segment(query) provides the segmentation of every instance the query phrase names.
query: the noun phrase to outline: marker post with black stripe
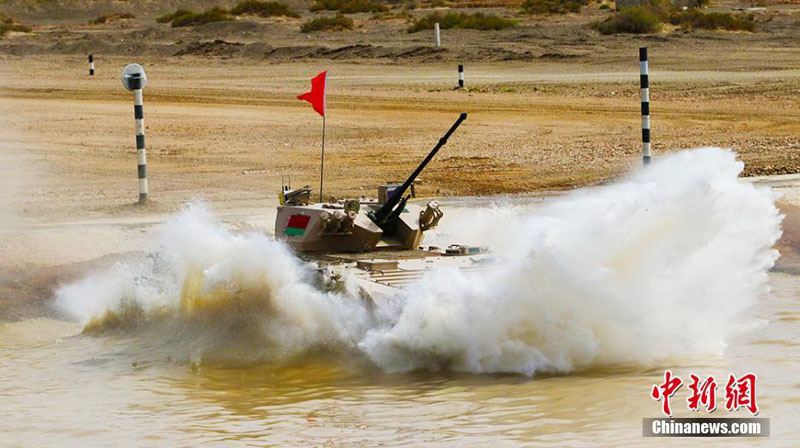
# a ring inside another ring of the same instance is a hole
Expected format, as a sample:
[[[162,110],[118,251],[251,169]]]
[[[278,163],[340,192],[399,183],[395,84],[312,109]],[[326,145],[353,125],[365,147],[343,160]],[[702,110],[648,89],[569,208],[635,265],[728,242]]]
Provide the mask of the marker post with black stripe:
[[[641,87],[640,91],[641,103],[642,127],[642,150],[643,164],[646,165],[650,163],[651,155],[650,114],[649,79],[647,48],[642,46],[639,50],[640,74],[640,81]]]
[[[92,54],[89,54],[88,56],[89,68],[89,75],[92,76],[95,74],[95,70],[94,59]]]
[[[464,88],[464,67],[461,63],[458,66],[458,87],[460,88]]]
[[[126,89],[134,93],[135,136],[137,153],[138,166],[137,170],[139,183],[139,203],[145,203],[148,199],[148,190],[146,160],[143,107],[143,89],[146,85],[147,79],[143,68],[137,64],[130,64],[124,69],[122,77],[122,82]]]

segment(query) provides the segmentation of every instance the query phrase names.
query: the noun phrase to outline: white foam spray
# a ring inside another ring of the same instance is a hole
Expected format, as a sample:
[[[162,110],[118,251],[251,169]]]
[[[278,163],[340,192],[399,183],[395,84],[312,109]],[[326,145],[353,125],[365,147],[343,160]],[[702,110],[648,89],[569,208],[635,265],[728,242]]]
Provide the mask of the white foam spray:
[[[322,292],[315,286],[311,269],[294,256],[286,246],[261,233],[234,234],[225,228],[201,202],[189,204],[164,224],[160,232],[159,248],[143,261],[117,264],[108,270],[91,275],[80,281],[60,288],[56,297],[56,306],[68,315],[87,323],[110,310],[120,312],[132,307],[171,327],[170,337],[188,337],[194,350],[227,350],[226,343],[239,344],[244,340],[259,346],[263,350],[247,353],[248,357],[292,355],[322,345],[348,346],[354,344],[357,337],[365,331],[360,325],[368,323],[367,310],[357,301],[349,300],[345,295]],[[243,352],[232,350],[230,356],[240,356]],[[127,313],[129,317],[140,318],[139,313]]]
[[[602,365],[645,364],[671,356],[721,353],[728,339],[752,325],[747,313],[766,289],[767,272],[779,255],[772,247],[780,235],[780,216],[770,190],[737,178],[743,167],[728,150],[705,148],[662,157],[645,169],[616,184],[579,191],[535,209],[515,208],[511,213],[502,208],[467,209],[448,214],[439,233],[468,239],[455,241],[494,246],[498,258],[497,269],[482,275],[467,275],[452,269],[437,269],[397,297],[375,317],[351,293],[323,293],[315,287],[309,271],[283,245],[259,234],[235,235],[227,231],[202,206],[192,205],[165,224],[161,248],[143,265],[121,265],[59,290],[56,302],[63,311],[85,320],[131,299],[147,310],[165,309],[184,320],[192,312],[186,297],[199,297],[235,308],[238,300],[265,305],[248,309],[247,318],[257,320],[262,338],[292,354],[325,344],[363,354],[386,371],[445,368],[470,372],[510,372],[532,375],[538,372],[568,372]],[[453,215],[476,218],[467,220],[452,219]]]

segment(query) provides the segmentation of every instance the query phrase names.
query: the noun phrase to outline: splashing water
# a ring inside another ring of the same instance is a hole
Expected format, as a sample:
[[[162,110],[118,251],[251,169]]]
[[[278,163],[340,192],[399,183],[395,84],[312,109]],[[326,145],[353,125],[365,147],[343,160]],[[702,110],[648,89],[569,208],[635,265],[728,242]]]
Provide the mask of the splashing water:
[[[362,304],[349,281],[344,292],[326,292],[316,284],[312,270],[301,262],[282,244],[260,233],[234,234],[224,228],[201,204],[191,204],[164,225],[159,249],[143,260],[120,264],[57,291],[56,304],[64,312],[87,323],[88,330],[121,321],[170,327],[171,341],[239,357],[243,351],[272,359],[320,349],[351,352],[363,356],[387,371],[446,368],[470,372],[510,372],[532,375],[538,372],[568,372],[600,365],[645,364],[670,356],[722,353],[727,339],[755,324],[745,313],[767,288],[767,272],[779,255],[772,247],[780,235],[781,218],[770,190],[737,178],[743,167],[731,151],[707,148],[668,155],[617,184],[580,191],[536,209],[491,207],[464,210],[437,232],[494,247],[499,268],[488,273],[467,275],[454,269],[435,269],[376,311]],[[248,350],[230,351],[244,342]]]
[[[308,349],[331,344],[338,347],[354,344],[356,336],[366,331],[358,325],[368,322],[367,310],[362,304],[343,295],[322,292],[315,284],[312,270],[293,255],[287,247],[260,233],[233,234],[217,221],[202,203],[193,202],[165,223],[161,230],[159,249],[139,262],[119,263],[108,270],[62,288],[57,292],[56,305],[67,314],[86,323],[86,329],[91,331],[154,324],[169,328],[168,334],[191,347],[191,357],[196,358],[198,353],[219,351],[219,355],[252,359],[291,355]]]

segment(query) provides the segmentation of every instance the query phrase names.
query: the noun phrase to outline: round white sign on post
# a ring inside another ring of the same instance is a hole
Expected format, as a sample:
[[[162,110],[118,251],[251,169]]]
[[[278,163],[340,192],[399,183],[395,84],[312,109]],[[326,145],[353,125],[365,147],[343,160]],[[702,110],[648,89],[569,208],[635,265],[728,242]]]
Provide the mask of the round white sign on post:
[[[142,66],[138,64],[129,64],[122,72],[121,80],[124,87],[130,91],[142,89],[144,88],[147,82],[147,78],[144,70]]]

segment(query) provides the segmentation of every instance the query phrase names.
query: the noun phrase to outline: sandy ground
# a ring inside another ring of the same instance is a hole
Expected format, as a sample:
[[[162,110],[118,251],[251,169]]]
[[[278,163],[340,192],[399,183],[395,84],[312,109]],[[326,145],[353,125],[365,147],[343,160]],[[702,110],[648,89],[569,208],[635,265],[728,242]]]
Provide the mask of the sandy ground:
[[[477,63],[467,69],[468,91],[454,91],[456,68],[446,64],[412,64],[408,66],[324,62],[279,64],[241,60],[177,59],[161,60],[137,59],[146,66],[150,80],[145,93],[150,190],[156,205],[150,211],[167,211],[197,195],[222,204],[252,204],[253,200],[275,198],[282,174],[291,174],[295,185],[318,183],[321,120],[307,105],[293,98],[307,89],[309,78],[322,69],[330,70],[327,137],[326,193],[336,195],[374,194],[377,182],[403,179],[424,156],[462,110],[470,114],[466,122],[423,175],[422,195],[485,195],[569,188],[604,181],[639,163],[639,109],[636,63],[609,67],[564,63]],[[5,119],[2,141],[6,170],[24,170],[24,194],[12,198],[20,216],[68,218],[128,214],[137,191],[133,136],[132,97],[121,86],[117,74],[129,59],[117,58],[98,62],[98,76],[89,78],[82,57],[4,57],[0,74],[0,103]],[[792,68],[765,70],[683,71],[667,67],[653,70],[653,135],[655,155],[673,149],[712,145],[735,148],[746,163],[746,174],[792,173],[798,171],[798,97],[789,90],[800,86],[800,70]],[[722,83],[730,93],[718,94]]]
[[[0,116],[5,215],[31,223],[166,213],[187,200],[201,195],[219,207],[253,207],[275,199],[282,175],[291,175],[295,185],[318,185],[321,119],[294,96],[307,90],[310,77],[329,69],[326,193],[336,195],[374,195],[378,182],[403,179],[462,111],[470,113],[467,121],[423,175],[422,196],[513,194],[587,186],[614,178],[639,163],[640,131],[637,47],[650,48],[653,150],[656,155],[676,149],[713,145],[734,148],[746,164],[745,175],[786,174],[800,172],[800,108],[800,51],[796,38],[800,8],[775,4],[757,14],[757,33],[682,31],[666,27],[661,34],[646,36],[601,36],[586,25],[610,15],[593,4],[579,14],[545,17],[520,16],[516,8],[485,8],[480,11],[518,17],[520,25],[502,31],[446,30],[442,48],[434,48],[430,33],[405,33],[409,20],[432,11],[418,8],[402,18],[397,7],[385,18],[355,13],[357,29],[350,32],[301,34],[297,25],[312,16],[304,2],[289,3],[303,14],[299,19],[242,17],[234,21],[178,29],[155,23],[155,17],[178,7],[203,8],[203,0],[151,4],[137,0],[125,5],[107,1],[37,2],[22,0],[0,4],[0,11],[33,27],[33,33],[13,33],[0,39]],[[145,97],[151,206],[132,209],[137,189],[131,95],[122,89],[117,76],[130,61],[144,64],[150,77]],[[136,12],[135,20],[88,26],[90,19],[107,12]],[[466,90],[455,90],[458,63],[466,63]],[[96,54],[97,76],[87,76],[86,53]],[[743,4],[720,1],[713,9],[726,10]]]

